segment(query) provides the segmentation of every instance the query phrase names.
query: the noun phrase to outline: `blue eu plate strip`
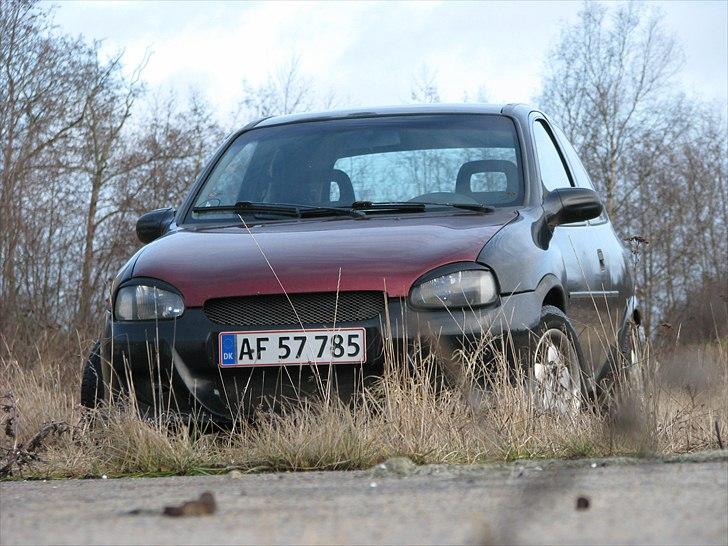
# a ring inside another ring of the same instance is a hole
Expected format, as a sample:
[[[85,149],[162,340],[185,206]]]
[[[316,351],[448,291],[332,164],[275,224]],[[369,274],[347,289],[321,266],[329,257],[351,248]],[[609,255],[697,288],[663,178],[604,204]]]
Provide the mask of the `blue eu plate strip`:
[[[222,352],[222,357],[221,361],[222,365],[235,365],[237,362],[237,349],[236,336],[233,334],[221,334],[221,345],[220,349]]]

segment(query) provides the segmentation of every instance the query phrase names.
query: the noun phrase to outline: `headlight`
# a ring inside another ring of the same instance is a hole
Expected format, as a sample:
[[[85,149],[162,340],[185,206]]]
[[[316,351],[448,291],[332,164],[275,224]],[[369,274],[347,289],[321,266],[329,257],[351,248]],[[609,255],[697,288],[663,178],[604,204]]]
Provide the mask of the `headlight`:
[[[464,270],[437,277],[416,286],[412,290],[410,298],[413,305],[421,307],[437,308],[448,307],[472,307],[484,305],[495,302],[498,296],[494,275],[488,270]]]
[[[170,291],[147,285],[124,286],[117,292],[115,303],[115,315],[118,320],[141,320],[170,319],[181,316],[184,311],[184,304],[180,295]]]

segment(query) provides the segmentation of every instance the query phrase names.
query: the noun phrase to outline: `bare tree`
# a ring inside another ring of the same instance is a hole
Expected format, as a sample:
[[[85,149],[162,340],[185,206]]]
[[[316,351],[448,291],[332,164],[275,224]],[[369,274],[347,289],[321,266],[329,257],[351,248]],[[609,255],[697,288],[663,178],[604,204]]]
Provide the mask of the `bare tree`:
[[[116,87],[117,92],[122,92],[115,116],[110,114],[108,120],[117,119],[116,124],[112,126],[119,133],[100,131],[100,141],[109,149],[109,161],[105,163],[94,154],[89,165],[95,167],[87,173],[91,186],[83,260],[85,266],[82,272],[90,271],[88,277],[82,275],[79,285],[79,324],[84,319],[91,319],[101,303],[105,286],[121,263],[139,247],[132,227],[139,215],[152,209],[167,206],[174,206],[180,202],[208,156],[221,139],[223,130],[213,121],[210,107],[197,95],[193,95],[185,107],[180,107],[176,97],[172,94],[165,101],[155,103],[134,126],[124,125],[124,117],[137,89],[133,80],[126,82],[126,87]],[[88,238],[90,218],[92,236]],[[95,132],[88,134],[94,139]]]
[[[489,101],[489,97],[487,89],[484,85],[479,85],[472,96],[468,91],[463,91],[463,102],[471,102],[486,103]]]
[[[411,78],[410,91],[410,100],[415,103],[426,104],[433,104],[442,102],[439,87],[437,71],[433,69],[427,64],[423,64],[417,73]],[[480,83],[473,92],[466,89],[462,93],[462,102],[477,102],[484,103],[488,102],[488,93],[486,87]]]
[[[130,77],[123,75],[121,55],[102,61],[97,45],[66,37],[54,29],[47,6],[16,0],[0,4],[0,239],[0,329],[5,337],[15,331],[30,335],[38,328],[65,328],[91,321],[103,300],[105,283],[139,243],[134,240],[133,222],[141,211],[178,202],[221,135],[207,105],[194,96],[187,108],[180,108],[174,98],[145,112],[138,107],[143,90],[138,71]]]
[[[726,173],[726,121],[719,109],[678,93],[672,79],[681,64],[681,55],[675,40],[664,31],[660,16],[638,4],[629,3],[609,9],[597,3],[584,4],[577,23],[564,29],[559,42],[550,54],[540,105],[554,117],[577,147],[598,189],[603,192],[609,214],[623,237],[639,234],[650,242],[643,249],[636,273],[647,332],[652,333],[655,324],[692,293],[727,276],[728,253],[726,203],[728,188]]]
[[[437,80],[437,73],[424,63],[420,68],[419,72],[412,78],[410,98],[413,102],[420,103],[437,103],[441,102]]]
[[[113,199],[112,186],[117,178],[135,167],[121,160],[124,151],[123,130],[132,113],[135,101],[142,90],[139,77],[144,62],[128,81],[121,75],[121,55],[117,55],[107,63],[100,63],[97,50],[95,54],[96,61],[88,67],[87,80],[90,86],[86,114],[79,127],[78,148],[79,165],[78,172],[88,186],[83,239],[83,252],[81,264],[81,275],[78,290],[78,321],[85,324],[91,317],[91,303],[99,288],[99,276],[94,274],[97,257],[95,246],[98,230],[112,217],[120,211]]]
[[[89,60],[89,51],[80,40],[50,36],[52,24],[45,12],[38,8],[36,2],[19,0],[0,3],[0,155],[0,261],[2,265],[2,277],[0,281],[0,329],[8,326],[9,312],[16,309],[19,289],[17,262],[23,236],[27,233],[28,213],[37,205],[28,197],[44,192],[48,195],[48,177],[64,170],[67,159],[65,149],[74,129],[83,121],[88,105],[87,84],[80,76]]]
[[[728,266],[728,216],[726,210],[726,197],[728,193],[727,139],[726,120],[711,106],[692,105],[672,110],[669,125],[662,132],[645,136],[640,144],[632,151],[629,171],[636,182],[637,192],[624,202],[622,227],[643,235],[651,242],[644,250],[637,276],[645,305],[655,311],[646,315],[648,331],[652,329],[652,319],[660,317],[688,298],[690,294],[704,292],[703,288],[727,276]]]
[[[559,121],[566,133],[575,144],[599,188],[604,194],[608,212],[614,217],[618,207],[618,188],[623,181],[624,160],[639,136],[656,123],[655,113],[659,111],[665,92],[670,90],[673,76],[680,70],[682,56],[675,39],[664,30],[660,15],[633,1],[611,9],[592,1],[583,5],[578,21],[562,30],[560,40],[548,57],[547,71],[539,104]]]
[[[289,61],[273,73],[268,75],[267,80],[259,86],[252,86],[246,82],[243,83],[243,97],[238,108],[239,114],[234,117],[239,118],[241,112],[248,118],[259,118],[305,111],[312,109],[314,102],[314,94],[311,80],[302,74],[300,66],[300,60],[299,56],[293,56]]]

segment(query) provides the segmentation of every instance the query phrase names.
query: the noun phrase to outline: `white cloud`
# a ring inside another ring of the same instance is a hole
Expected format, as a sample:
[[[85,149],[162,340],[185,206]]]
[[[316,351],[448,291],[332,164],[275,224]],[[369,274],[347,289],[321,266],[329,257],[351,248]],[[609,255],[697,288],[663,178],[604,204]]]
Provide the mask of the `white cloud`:
[[[106,51],[125,50],[128,66],[138,63],[149,48],[153,53],[143,76],[151,86],[186,92],[191,86],[200,89],[223,114],[232,109],[244,79],[254,84],[263,81],[270,72],[295,55],[300,56],[302,69],[321,91],[333,90],[345,105],[388,104],[408,101],[412,77],[424,63],[437,73],[443,100],[460,101],[465,91],[472,97],[483,87],[491,101],[529,101],[539,90],[544,54],[558,35],[561,21],[573,19],[580,6],[573,2],[495,2],[473,3],[438,2],[416,3],[344,2],[305,3],[299,2],[242,3],[234,2],[114,2],[66,2],[57,9],[57,21],[65,31],[103,40]],[[669,25],[678,29],[690,61],[683,78],[687,86],[715,99],[726,100],[726,4],[714,3],[694,4],[673,2],[662,5]]]

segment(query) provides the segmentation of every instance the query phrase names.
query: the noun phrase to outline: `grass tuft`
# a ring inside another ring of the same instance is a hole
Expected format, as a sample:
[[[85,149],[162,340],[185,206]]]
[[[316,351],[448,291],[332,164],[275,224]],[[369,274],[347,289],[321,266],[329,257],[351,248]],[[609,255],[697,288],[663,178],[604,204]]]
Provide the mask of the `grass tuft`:
[[[615,411],[590,410],[571,415],[540,412],[520,380],[514,381],[502,358],[484,387],[477,354],[460,354],[455,361],[442,363],[434,356],[415,353],[404,363],[390,352],[384,378],[349,404],[324,396],[285,407],[281,412],[259,414],[254,425],[244,424],[232,431],[201,435],[184,425],[141,419],[131,404],[89,413],[80,407],[78,397],[81,358],[52,349],[58,344],[48,343],[20,359],[7,347],[0,359],[0,395],[4,395],[0,449],[5,457],[31,438],[49,421],[69,423],[71,432],[47,437],[36,458],[14,467],[10,476],[32,478],[143,476],[216,473],[237,469],[243,471],[364,469],[393,457],[408,457],[417,464],[448,463],[465,464],[535,458],[575,458],[686,453],[719,447],[718,433],[728,436],[728,340],[647,355],[640,380],[623,398]],[[457,377],[444,384],[434,370],[459,369]]]

